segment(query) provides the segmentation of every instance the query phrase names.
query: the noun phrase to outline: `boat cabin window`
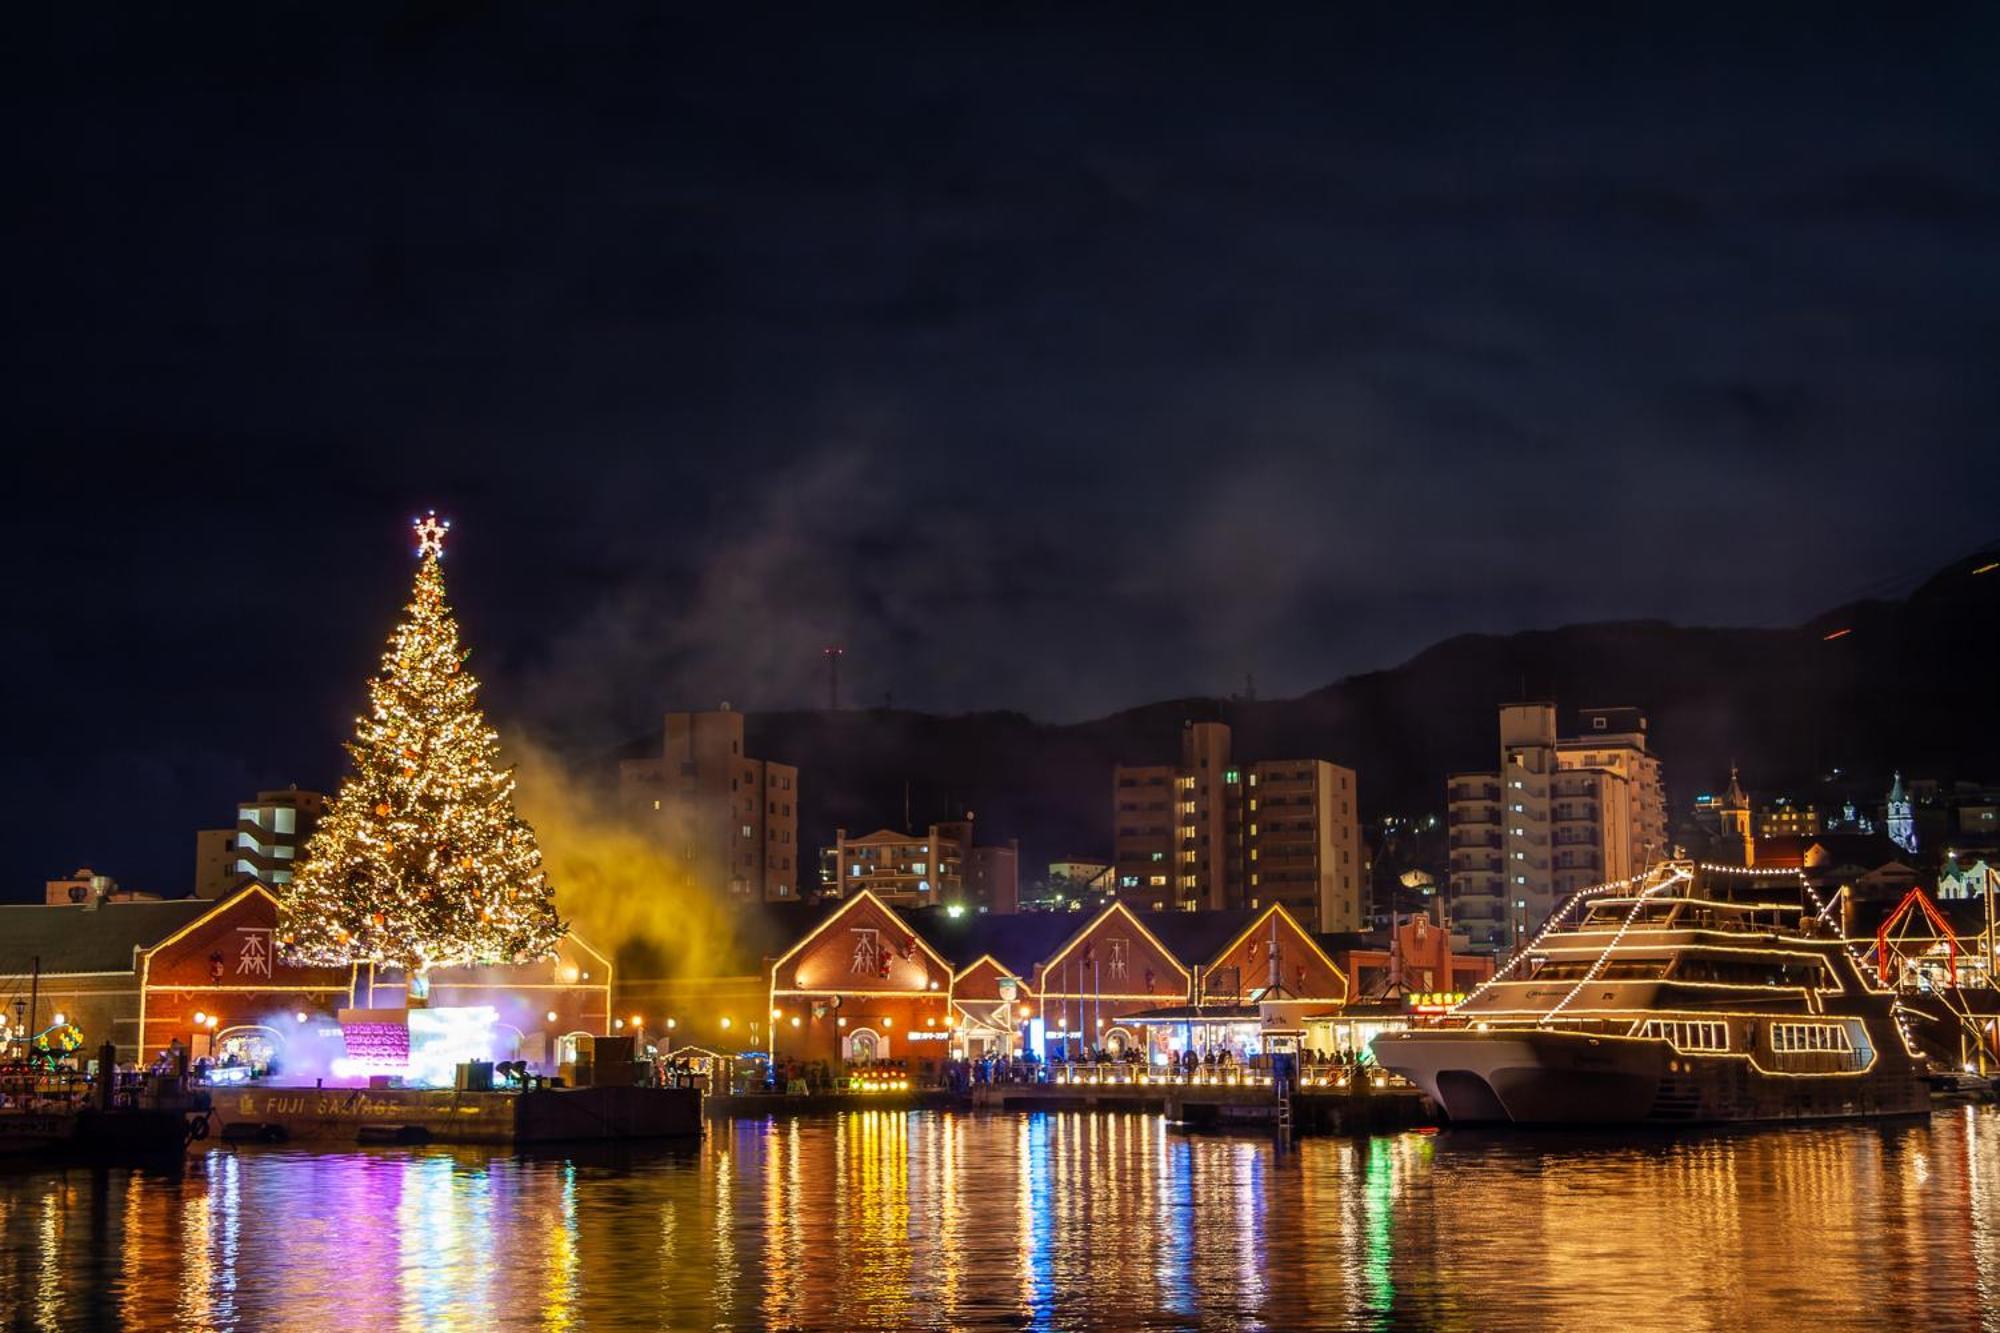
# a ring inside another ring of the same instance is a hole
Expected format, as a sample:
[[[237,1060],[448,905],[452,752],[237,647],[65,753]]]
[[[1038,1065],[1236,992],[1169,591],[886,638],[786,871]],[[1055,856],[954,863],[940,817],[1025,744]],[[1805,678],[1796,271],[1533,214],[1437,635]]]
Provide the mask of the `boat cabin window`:
[[[1727,1025],[1719,1021],[1693,1020],[1648,1020],[1643,1024],[1639,1036],[1666,1040],[1679,1051],[1725,1051],[1729,1049]]]
[[[1676,962],[1671,974],[1671,980],[1754,986],[1793,987],[1830,989],[1833,984],[1823,964],[1816,960],[1747,955],[1723,957],[1684,956]]]
[[[1845,1025],[1825,1023],[1780,1022],[1770,1025],[1772,1049],[1779,1052],[1823,1051],[1846,1052],[1853,1050],[1851,1040]]]
[[[1664,960],[1631,959],[1615,959],[1607,962],[1593,974],[1592,969],[1595,959],[1547,959],[1529,978],[1535,981],[1580,981],[1588,977],[1606,981],[1659,979],[1665,974],[1666,964]]]
[[[1591,906],[1584,919],[1584,926],[1600,926],[1623,927],[1629,918],[1634,926],[1664,923],[1672,919],[1675,913],[1683,904],[1675,900],[1651,901],[1640,904],[1635,911],[1631,899],[1595,903]]]
[[[1590,905],[1583,919],[1584,927],[1623,927],[1629,918],[1633,927],[1673,925],[1678,928],[1716,930],[1738,933],[1749,931],[1781,931],[1787,929],[1787,918],[1796,919],[1799,911],[1778,905],[1724,904],[1698,899],[1670,898],[1648,899],[1635,912],[1632,898],[1601,900]]]

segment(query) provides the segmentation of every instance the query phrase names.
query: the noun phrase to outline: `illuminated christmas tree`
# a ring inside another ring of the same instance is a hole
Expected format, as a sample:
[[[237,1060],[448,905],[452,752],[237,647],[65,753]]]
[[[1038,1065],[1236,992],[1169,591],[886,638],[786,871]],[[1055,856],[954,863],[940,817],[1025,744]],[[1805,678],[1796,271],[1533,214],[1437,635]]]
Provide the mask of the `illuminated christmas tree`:
[[[350,772],[308,843],[292,881],[282,887],[281,941],[291,959],[306,964],[370,963],[404,968],[413,979],[412,995],[422,994],[430,967],[523,962],[551,956],[563,932],[534,832],[515,810],[513,772],[498,765],[498,738],[475,703],[479,683],[466,668],[457,625],[446,600],[441,561],[447,528],[433,514],[416,523],[419,562],[413,596],[369,687],[371,713],[357,721]]]

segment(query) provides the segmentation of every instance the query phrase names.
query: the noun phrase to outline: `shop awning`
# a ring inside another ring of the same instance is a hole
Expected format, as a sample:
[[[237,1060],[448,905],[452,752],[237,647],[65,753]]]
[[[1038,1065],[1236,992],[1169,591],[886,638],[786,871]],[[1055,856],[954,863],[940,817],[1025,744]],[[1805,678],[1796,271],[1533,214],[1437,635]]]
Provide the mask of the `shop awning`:
[[[1151,1009],[1119,1017],[1116,1021],[1141,1025],[1158,1024],[1177,1024],[1193,1022],[1226,1023],[1261,1022],[1263,1010],[1256,1004],[1235,1005],[1174,1006]]]

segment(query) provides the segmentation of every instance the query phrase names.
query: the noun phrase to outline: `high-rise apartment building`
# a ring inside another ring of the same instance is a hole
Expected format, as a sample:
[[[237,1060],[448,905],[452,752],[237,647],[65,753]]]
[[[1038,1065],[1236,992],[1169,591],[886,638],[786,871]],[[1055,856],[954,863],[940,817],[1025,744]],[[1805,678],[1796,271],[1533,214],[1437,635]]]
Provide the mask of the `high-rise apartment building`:
[[[239,803],[235,828],[197,831],[195,895],[204,898],[220,898],[251,879],[270,887],[289,883],[305,844],[326,809],[327,797],[320,793],[300,790],[294,786],[283,790],[258,792],[254,801]]]
[[[1667,852],[1664,787],[1658,760],[1646,747],[1646,719],[1636,708],[1583,709],[1579,735],[1559,739],[1553,703],[1503,705],[1499,711],[1500,761],[1498,772],[1452,774],[1447,781],[1452,929],[1463,932],[1475,948],[1505,951],[1526,940],[1560,900],[1580,888],[1632,875]]]
[[[1577,734],[1557,743],[1558,762],[1562,768],[1604,770],[1624,779],[1629,791],[1631,818],[1629,833],[1632,854],[1640,867],[1667,854],[1670,845],[1664,784],[1659,758],[1648,747],[1648,722],[1642,710],[1633,707],[1581,708],[1577,718]]]
[[[726,894],[733,901],[797,899],[813,872],[797,840],[797,768],[744,754],[745,716],[725,706],[717,711],[668,714],[664,720],[662,752],[658,758],[631,759],[620,762],[620,801],[634,825],[648,830],[698,882]]]
[[[1231,728],[1219,722],[1186,723],[1179,765],[1118,765],[1113,774],[1114,887],[1119,898],[1142,910],[1193,910],[1264,906],[1277,901],[1318,931],[1362,930],[1364,869],[1355,774],[1349,768],[1316,759],[1237,761],[1231,758]]]
[[[1006,845],[976,845],[967,850],[966,865],[965,904],[973,909],[994,914],[1010,915],[1019,911],[1020,901],[1019,878],[1019,839],[1010,839]]]

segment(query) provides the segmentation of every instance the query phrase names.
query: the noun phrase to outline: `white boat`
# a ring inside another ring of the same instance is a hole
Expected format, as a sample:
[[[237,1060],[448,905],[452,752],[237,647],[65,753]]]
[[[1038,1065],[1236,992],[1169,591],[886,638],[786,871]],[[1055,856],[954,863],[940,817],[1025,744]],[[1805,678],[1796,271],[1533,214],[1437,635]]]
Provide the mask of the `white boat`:
[[[1529,947],[1435,1026],[1382,1034],[1371,1045],[1377,1062],[1419,1085],[1455,1123],[1554,1124],[1773,1121],[1922,1114],[1931,1106],[1924,1065],[1899,1026],[1893,993],[1875,986],[1836,930],[1815,909],[1802,880],[1679,862],[1665,864],[1637,881],[1585,891],[1570,900]],[[1761,900],[1735,901],[1725,894],[1729,881],[1748,884]],[[1808,895],[1803,901],[1769,901],[1788,888]]]

